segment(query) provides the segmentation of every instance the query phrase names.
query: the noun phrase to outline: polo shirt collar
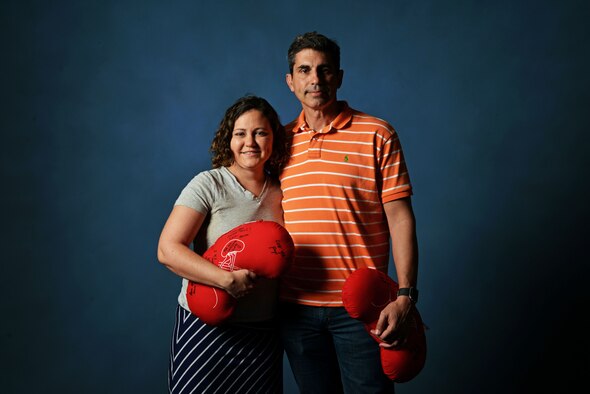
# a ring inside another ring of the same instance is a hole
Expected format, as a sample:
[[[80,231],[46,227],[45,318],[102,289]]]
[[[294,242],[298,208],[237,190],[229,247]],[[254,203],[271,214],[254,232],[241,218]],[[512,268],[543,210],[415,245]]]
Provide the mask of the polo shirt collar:
[[[338,103],[341,105],[342,109],[335,119],[322,131],[326,133],[331,131],[334,129],[338,130],[343,128],[352,121],[352,117],[353,113],[351,108],[348,105],[346,101],[339,101]],[[305,120],[305,115],[303,109],[300,114],[296,120],[294,130],[298,133],[304,131],[309,131],[310,129]]]

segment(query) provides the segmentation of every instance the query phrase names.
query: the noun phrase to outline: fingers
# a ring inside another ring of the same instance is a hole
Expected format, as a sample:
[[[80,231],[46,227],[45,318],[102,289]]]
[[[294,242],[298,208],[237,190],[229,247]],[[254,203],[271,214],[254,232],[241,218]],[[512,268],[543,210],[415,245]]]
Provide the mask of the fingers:
[[[378,345],[380,345],[380,347],[388,349],[391,348],[399,348],[406,344],[407,340],[408,332],[407,327],[405,322],[401,322],[397,320],[395,325],[391,324],[384,330],[380,337],[384,341]]]
[[[379,347],[387,349],[393,349],[398,347],[397,341],[395,341],[391,343],[383,342],[379,343]]]
[[[255,286],[257,276],[254,272],[244,269],[233,271],[232,273],[234,277],[234,282],[231,287],[227,291],[235,298],[241,298],[249,294]]]
[[[388,341],[384,340],[383,342],[379,343],[379,346],[386,349],[393,349],[402,347],[407,341],[407,337],[401,338],[398,337],[397,339]]]
[[[385,324],[386,318],[386,317],[382,310],[379,316],[378,322],[377,323],[375,329],[371,331],[373,334],[379,337],[381,337],[381,333]]]
[[[395,304],[391,303],[381,311],[375,329],[370,332],[378,337],[382,341],[379,346],[386,349],[393,348],[397,348],[404,345],[406,341],[406,330],[404,330],[404,319],[397,309],[395,309]]]
[[[371,332],[375,335],[384,340],[390,336],[395,330],[397,325],[397,319],[395,315],[386,309],[381,311],[375,329]]]
[[[235,298],[238,299],[243,297],[249,294],[251,290],[250,288],[245,288],[241,290],[235,290],[229,293]]]
[[[388,321],[388,324],[386,328],[379,336],[382,340],[385,340],[389,338],[394,332],[396,328],[396,326],[393,321]]]

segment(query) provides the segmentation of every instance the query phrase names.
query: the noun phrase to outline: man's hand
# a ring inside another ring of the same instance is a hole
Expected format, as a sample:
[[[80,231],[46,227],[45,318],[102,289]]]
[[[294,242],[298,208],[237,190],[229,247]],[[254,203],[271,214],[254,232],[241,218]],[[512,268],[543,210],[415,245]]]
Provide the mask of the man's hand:
[[[392,348],[397,348],[401,346],[405,343],[407,336],[407,318],[413,306],[411,300],[407,297],[399,297],[394,301],[389,303],[381,312],[375,329],[370,332],[382,340],[379,346],[387,349]]]

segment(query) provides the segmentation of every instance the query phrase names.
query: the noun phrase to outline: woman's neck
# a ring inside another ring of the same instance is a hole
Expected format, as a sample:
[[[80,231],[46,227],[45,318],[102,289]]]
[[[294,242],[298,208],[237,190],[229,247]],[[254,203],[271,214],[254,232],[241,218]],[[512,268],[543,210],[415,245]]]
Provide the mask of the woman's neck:
[[[249,191],[257,197],[261,195],[264,190],[264,188],[266,181],[266,175],[263,169],[250,170],[239,167],[234,164],[226,168],[235,176],[237,180],[245,189]]]

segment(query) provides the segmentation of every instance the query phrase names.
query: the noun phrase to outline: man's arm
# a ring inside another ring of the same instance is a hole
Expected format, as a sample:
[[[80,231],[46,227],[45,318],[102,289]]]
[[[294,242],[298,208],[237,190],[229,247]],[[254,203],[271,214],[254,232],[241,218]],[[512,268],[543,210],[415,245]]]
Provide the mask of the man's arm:
[[[392,250],[398,283],[400,288],[417,287],[418,263],[418,251],[415,219],[410,198],[408,197],[383,204],[392,240]],[[381,313],[376,328],[373,333],[386,341],[380,346],[389,348],[401,345],[404,339],[403,328],[407,317],[413,305],[409,297],[398,297],[395,301],[388,304]]]

